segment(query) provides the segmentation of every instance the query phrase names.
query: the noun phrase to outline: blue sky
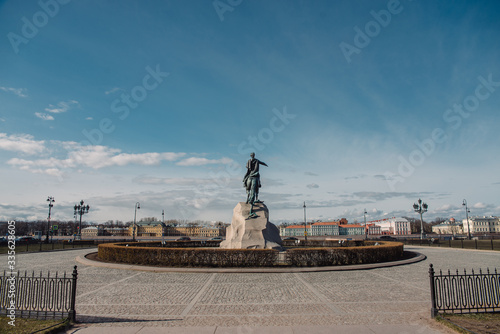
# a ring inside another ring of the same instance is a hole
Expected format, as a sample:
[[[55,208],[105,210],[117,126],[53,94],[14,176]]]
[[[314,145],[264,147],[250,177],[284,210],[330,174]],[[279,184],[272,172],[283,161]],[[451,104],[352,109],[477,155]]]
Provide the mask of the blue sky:
[[[41,1],[0,1],[0,174],[2,189],[0,196],[0,219],[46,219],[48,195],[56,198],[53,219],[73,219],[73,205],[82,199],[91,206],[88,221],[133,220],[135,202],[141,202],[139,217],[160,217],[163,209],[166,218],[230,221],[233,207],[246,196],[241,182],[251,150],[270,167],[263,167],[261,197],[269,207],[272,221],[304,219],[302,205],[306,201],[308,219],[337,219],[362,220],[365,207],[371,220],[395,216],[416,216],[411,205],[420,198],[430,205],[425,217],[465,218],[462,200],[467,199],[472,215],[500,215],[498,162],[500,86],[499,4],[494,1],[163,1]]]

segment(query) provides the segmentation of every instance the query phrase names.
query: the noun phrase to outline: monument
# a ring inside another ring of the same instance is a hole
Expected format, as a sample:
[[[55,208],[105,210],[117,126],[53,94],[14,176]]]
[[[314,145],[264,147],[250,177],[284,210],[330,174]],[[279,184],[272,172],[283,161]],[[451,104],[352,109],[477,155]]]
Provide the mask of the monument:
[[[269,211],[266,205],[258,199],[259,189],[261,187],[259,167],[261,165],[268,166],[264,163],[255,158],[255,153],[251,153],[251,157],[246,164],[247,171],[244,177],[243,182],[247,192],[247,198],[246,202],[239,202],[234,209],[231,225],[226,229],[226,239],[220,245],[221,248],[230,249],[272,249],[282,250],[282,243],[278,228],[273,224],[269,222]]]

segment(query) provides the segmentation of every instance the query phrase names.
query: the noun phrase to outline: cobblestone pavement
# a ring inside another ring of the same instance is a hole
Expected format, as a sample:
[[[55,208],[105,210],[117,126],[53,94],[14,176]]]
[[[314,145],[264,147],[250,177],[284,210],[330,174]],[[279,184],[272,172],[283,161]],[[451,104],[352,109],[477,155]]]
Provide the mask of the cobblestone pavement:
[[[78,265],[77,320],[87,326],[134,327],[213,327],[227,327],[238,328],[238,333],[253,333],[252,328],[282,326],[286,327],[348,325],[396,326],[401,325],[413,326],[411,333],[446,333],[447,331],[430,320],[430,300],[428,270],[429,264],[433,263],[435,269],[475,269],[500,267],[500,252],[416,247],[404,248],[420,252],[427,256],[427,260],[418,263],[402,266],[367,270],[306,273],[161,273],[124,270]],[[23,270],[71,272],[76,263],[75,258],[95,250],[84,249],[53,252],[17,254],[17,270]],[[7,265],[7,257],[3,254],[0,258],[0,269]]]

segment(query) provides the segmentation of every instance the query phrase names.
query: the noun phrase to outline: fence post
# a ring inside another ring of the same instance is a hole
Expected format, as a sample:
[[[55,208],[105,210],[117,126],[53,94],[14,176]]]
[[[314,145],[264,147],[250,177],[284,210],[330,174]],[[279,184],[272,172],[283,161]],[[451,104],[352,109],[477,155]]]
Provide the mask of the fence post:
[[[436,308],[435,291],[434,272],[433,266],[431,263],[429,266],[429,276],[430,282],[431,296],[432,304],[431,313],[431,317],[434,318],[438,313]]]
[[[494,250],[494,248],[493,245],[494,247],[493,242],[493,235],[490,240],[491,242],[491,250]]]
[[[76,312],[75,308],[76,300],[76,296],[77,278],[78,274],[77,271],[77,267],[75,264],[74,268],[72,276],[73,276],[72,287],[71,301],[70,314],[70,318],[72,322],[75,322],[76,320]]]
[[[478,248],[478,246],[477,243],[478,245],[477,241],[479,240],[475,239],[475,248],[477,251]]]

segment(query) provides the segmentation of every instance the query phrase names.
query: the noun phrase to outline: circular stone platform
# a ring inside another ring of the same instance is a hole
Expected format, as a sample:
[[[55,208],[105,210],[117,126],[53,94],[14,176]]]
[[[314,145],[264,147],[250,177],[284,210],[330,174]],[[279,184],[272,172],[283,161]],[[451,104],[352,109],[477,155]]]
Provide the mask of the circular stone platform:
[[[308,267],[295,267],[273,268],[268,267],[254,268],[193,268],[171,267],[160,267],[140,265],[121,264],[117,263],[107,262],[97,260],[97,252],[88,253],[84,257],[78,256],[75,260],[84,265],[99,267],[103,267],[116,269],[155,272],[176,272],[199,273],[289,273],[312,272],[341,271],[363,270],[404,265],[419,262],[425,260],[426,256],[416,252],[404,251],[404,259],[395,261],[365,264],[338,266]]]

